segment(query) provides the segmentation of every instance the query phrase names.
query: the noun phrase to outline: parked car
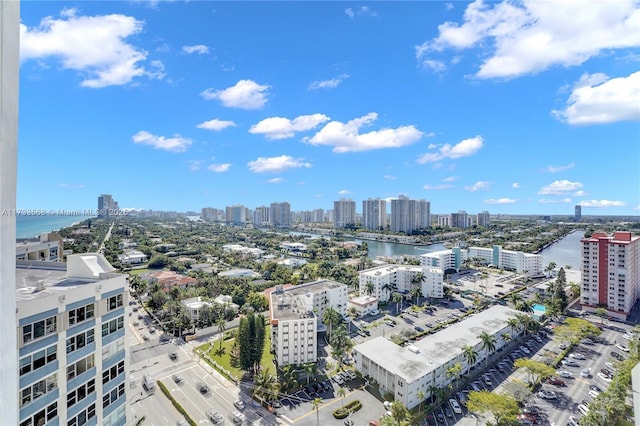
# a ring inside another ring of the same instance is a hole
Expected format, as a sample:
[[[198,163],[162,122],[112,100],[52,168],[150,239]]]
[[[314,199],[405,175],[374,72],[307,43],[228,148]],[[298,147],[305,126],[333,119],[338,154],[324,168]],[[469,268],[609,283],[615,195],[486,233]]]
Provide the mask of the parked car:
[[[615,371],[614,372],[618,370],[611,362],[605,362],[605,367],[611,371]]]
[[[483,380],[486,386],[491,386],[493,385],[491,379],[492,378],[488,375],[484,375],[483,378]]]
[[[184,379],[181,375],[177,374],[175,374],[171,376],[173,381],[177,384],[179,385],[183,383],[184,383]]]
[[[589,394],[590,397],[595,399],[599,394],[600,396],[600,392],[594,390],[590,390],[588,394]]]
[[[606,375],[601,372],[598,372],[597,375],[599,378],[608,383],[612,381],[612,379],[611,377]]]
[[[579,412],[583,415],[587,415],[589,413],[589,409],[586,405],[582,404],[579,404],[577,408]]]
[[[622,350],[624,352],[629,352],[629,348],[625,345],[618,343],[615,345],[617,349]]]
[[[591,369],[589,368],[584,368],[586,369],[582,369],[580,374],[582,378],[591,378]]]
[[[565,366],[574,367],[578,367],[579,365],[572,359],[564,359],[566,360],[562,360],[562,365]]]
[[[538,395],[540,398],[552,400],[550,399],[556,399],[557,397],[557,395],[552,391],[542,390],[538,392]]]
[[[579,419],[574,416],[570,416],[569,421],[567,424],[567,426],[579,426]]]
[[[552,385],[559,386],[566,386],[566,385],[565,381],[564,381],[558,377],[552,376],[547,379],[547,383]]]
[[[240,400],[235,400],[233,403],[234,407],[238,409],[239,410],[243,410],[245,409],[245,405],[244,401]]]
[[[589,386],[590,390],[594,390],[601,393],[602,391],[602,389],[596,385],[594,384],[592,384]]]
[[[460,406],[456,400],[454,399],[449,399],[449,404],[451,408],[455,414],[462,414],[462,410]]]
[[[576,352],[577,353],[573,353],[569,354],[569,357],[572,358],[579,360],[586,360],[586,358],[583,354]]]
[[[517,419],[521,425],[533,425],[537,423],[537,417],[533,415],[529,414],[521,414],[517,416]]]
[[[592,339],[588,338],[585,338],[581,340],[581,343],[588,345],[594,345],[594,341]]]
[[[457,391],[456,396],[461,405],[465,403],[467,399],[465,394],[462,392],[458,392]]]
[[[561,377],[566,378],[573,378],[573,374],[569,371],[565,370],[560,370],[555,373]]]
[[[603,374],[607,376],[612,376],[611,370],[610,372],[609,370],[605,368],[601,368],[600,371]]]
[[[623,361],[624,359],[624,357],[620,354],[614,351],[611,351],[610,355],[614,358],[619,361]]]

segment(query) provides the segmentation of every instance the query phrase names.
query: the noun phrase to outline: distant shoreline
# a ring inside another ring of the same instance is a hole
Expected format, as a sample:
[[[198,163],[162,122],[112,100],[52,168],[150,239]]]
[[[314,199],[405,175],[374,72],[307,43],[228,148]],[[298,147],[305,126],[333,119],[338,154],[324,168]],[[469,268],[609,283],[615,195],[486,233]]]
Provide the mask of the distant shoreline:
[[[76,225],[87,220],[95,218],[94,216],[51,216],[47,215],[37,216],[28,216],[18,215],[16,218],[16,239],[26,239],[37,238],[44,233],[57,232],[63,229]]]

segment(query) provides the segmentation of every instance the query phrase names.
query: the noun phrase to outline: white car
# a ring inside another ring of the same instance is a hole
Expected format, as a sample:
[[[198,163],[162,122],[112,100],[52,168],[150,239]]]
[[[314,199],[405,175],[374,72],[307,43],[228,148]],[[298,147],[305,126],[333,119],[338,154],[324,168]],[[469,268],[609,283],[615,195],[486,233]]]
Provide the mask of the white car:
[[[621,344],[616,344],[616,348],[617,348],[625,352],[629,352],[629,348],[625,345]]]
[[[519,348],[523,353],[528,355],[529,353],[530,355],[530,350],[525,346],[520,346]]]
[[[566,378],[573,378],[573,374],[569,371],[565,370],[559,370],[555,373],[561,377]]]
[[[599,378],[608,383],[612,381],[612,379],[608,376],[600,372],[598,372],[597,375]]]
[[[455,414],[462,414],[462,412],[461,408],[458,403],[455,399],[449,399],[449,403],[451,407],[451,408]]]
[[[633,336],[628,334],[624,334],[622,337],[626,340],[630,340],[629,341],[633,339]]]
[[[557,397],[557,395],[552,391],[550,391],[542,390],[538,392],[538,396],[544,399],[556,399]]]
[[[573,358],[579,360],[586,360],[586,358],[583,354],[579,353],[572,353],[568,355],[570,356],[568,357]]]
[[[589,393],[588,393],[591,398],[595,398],[601,393],[599,392],[594,390],[590,390]]]
[[[217,424],[222,424],[224,423],[224,419],[222,415],[218,412],[212,409],[211,409],[206,412],[207,416],[212,423]]]
[[[579,419],[574,416],[570,416],[569,421],[567,425],[568,426],[579,426]]]
[[[570,359],[566,359],[561,361],[563,366],[577,367],[579,366],[574,360]]]
[[[614,372],[618,370],[611,362],[606,362],[605,365],[606,368]]]
[[[578,410],[581,414],[586,415],[589,413],[589,409],[586,405],[582,404],[581,404],[579,405],[578,406]]]
[[[239,410],[243,410],[245,409],[245,405],[244,401],[240,400],[237,400],[233,402],[234,407],[238,409]]]

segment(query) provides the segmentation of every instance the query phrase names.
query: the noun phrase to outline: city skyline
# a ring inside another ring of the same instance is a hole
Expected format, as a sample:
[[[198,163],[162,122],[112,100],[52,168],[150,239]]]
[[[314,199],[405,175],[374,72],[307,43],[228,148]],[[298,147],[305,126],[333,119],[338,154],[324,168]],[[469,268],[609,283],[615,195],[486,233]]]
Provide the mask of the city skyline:
[[[465,210],[470,213],[571,215],[575,205],[581,205],[583,215],[640,215],[637,168],[640,109],[633,96],[640,88],[634,23],[640,14],[635,2],[619,1],[615,8],[597,1],[548,9],[536,4],[431,2],[341,4],[337,3],[250,3],[164,2],[71,3],[29,2],[22,3],[20,108],[17,207],[27,209],[86,209],[95,207],[95,194],[113,193],[122,208],[188,211],[239,204],[259,206],[287,200],[295,211],[325,208],[343,197],[358,200],[397,198],[399,194],[430,201],[434,214]]]

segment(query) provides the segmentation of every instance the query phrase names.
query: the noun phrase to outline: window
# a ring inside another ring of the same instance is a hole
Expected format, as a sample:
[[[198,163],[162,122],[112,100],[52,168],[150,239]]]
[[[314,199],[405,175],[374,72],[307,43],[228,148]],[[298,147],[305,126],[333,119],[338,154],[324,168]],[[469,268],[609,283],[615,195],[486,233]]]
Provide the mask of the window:
[[[121,294],[114,296],[108,298],[107,301],[107,311],[110,311],[123,307],[123,296],[124,295]]]
[[[69,314],[69,325],[74,325],[90,319],[94,317],[95,311],[94,305],[92,302],[91,304],[75,309],[69,311],[68,316]]]
[[[31,385],[24,388],[19,391],[20,407],[22,407],[34,401],[47,393],[52,391],[58,387],[57,382],[57,374],[52,374],[46,378],[39,381]]]
[[[67,339],[66,344],[66,352],[70,353],[74,351],[94,342],[94,330],[90,329],[85,332],[80,333]]]
[[[19,375],[23,375],[35,370],[43,366],[56,360],[57,358],[57,345],[55,344],[44,349],[31,354],[24,357],[19,360]]]
[[[48,406],[27,419],[20,423],[20,426],[38,426],[43,425],[48,422],[57,417],[57,402],[54,402]]]
[[[90,354],[90,355],[86,357],[71,365],[67,366],[67,380],[70,380],[77,376],[94,367],[94,354]]]
[[[90,404],[86,409],[82,411],[74,417],[68,420],[67,426],[82,426],[95,416],[95,404]]]
[[[116,388],[107,393],[103,396],[103,408],[107,408],[109,405],[113,403],[120,397],[125,393],[124,383],[122,383]]]
[[[104,347],[103,346],[102,355],[103,361],[120,352],[124,350],[124,338],[121,338],[114,342]]]
[[[116,332],[124,327],[124,316],[122,316],[102,324],[102,337],[109,335]]]
[[[103,426],[111,426],[117,424],[120,420],[124,418],[125,414],[126,406],[122,405],[116,409],[113,413],[108,416],[104,418],[104,421]]]
[[[111,367],[110,368],[103,371],[102,379],[102,383],[105,384],[114,379],[119,375],[123,373],[124,373],[124,361],[120,361],[118,364]]]
[[[52,316],[52,317],[29,324],[23,326],[22,329],[23,343],[27,343],[32,341],[57,332],[57,316]]]
[[[95,379],[92,379],[87,382],[79,386],[67,394],[67,408],[71,407],[82,400],[95,391]]]

